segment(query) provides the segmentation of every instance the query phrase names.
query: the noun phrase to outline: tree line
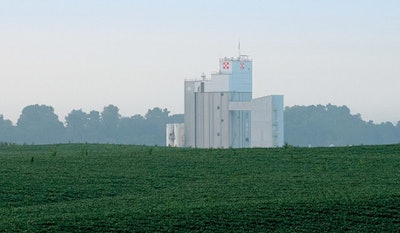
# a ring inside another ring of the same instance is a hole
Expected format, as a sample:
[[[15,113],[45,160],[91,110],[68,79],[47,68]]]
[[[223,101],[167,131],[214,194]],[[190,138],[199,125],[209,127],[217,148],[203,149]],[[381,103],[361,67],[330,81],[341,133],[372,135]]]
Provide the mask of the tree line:
[[[128,117],[122,117],[117,106],[111,105],[105,106],[101,112],[92,110],[88,113],[81,110],[72,110],[65,118],[65,122],[61,122],[51,106],[41,105],[31,105],[24,108],[18,120],[15,125],[0,114],[0,142],[24,144],[79,143],[83,142],[94,143],[107,143],[153,145],[165,145],[165,124],[170,123],[183,123],[183,114],[170,115],[169,110],[156,107],[150,110],[143,116],[138,114]],[[379,144],[393,144],[400,143],[400,121],[395,125],[390,122],[376,124],[371,121],[363,121],[360,114],[352,115],[347,106],[324,105],[300,106],[286,107],[284,111],[284,126],[285,142],[290,145],[297,146],[335,146]]]
[[[8,120],[4,119],[3,115],[0,115],[0,142],[8,142],[22,144],[41,144],[64,143],[76,143],[80,142],[97,143],[140,144],[138,145],[165,145],[165,124],[172,123],[183,122],[183,115],[179,114],[171,115],[167,109],[161,109],[157,107],[151,109],[143,116],[138,114],[130,117],[122,117],[119,113],[119,108],[113,105],[109,105],[103,108],[101,112],[92,110],[88,113],[81,110],[72,110],[65,118],[65,123],[61,122],[51,106],[41,105],[31,105],[24,108],[15,126]]]
[[[392,122],[387,122],[376,124],[372,121],[363,121],[360,114],[351,114],[349,108],[345,106],[337,106],[329,104],[328,105],[296,106],[285,108],[284,117],[284,126],[285,140],[289,145],[304,146],[338,146],[361,145],[390,144],[395,144],[400,143],[400,120],[395,126]]]

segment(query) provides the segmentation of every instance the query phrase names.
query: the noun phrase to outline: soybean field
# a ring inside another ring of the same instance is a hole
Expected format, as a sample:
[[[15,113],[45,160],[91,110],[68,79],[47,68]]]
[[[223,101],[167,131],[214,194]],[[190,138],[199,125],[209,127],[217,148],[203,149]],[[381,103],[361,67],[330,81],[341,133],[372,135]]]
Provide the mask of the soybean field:
[[[299,148],[295,147],[240,149],[200,149],[101,144],[20,145],[0,144],[0,232],[400,232],[400,145],[336,147],[328,148]]]

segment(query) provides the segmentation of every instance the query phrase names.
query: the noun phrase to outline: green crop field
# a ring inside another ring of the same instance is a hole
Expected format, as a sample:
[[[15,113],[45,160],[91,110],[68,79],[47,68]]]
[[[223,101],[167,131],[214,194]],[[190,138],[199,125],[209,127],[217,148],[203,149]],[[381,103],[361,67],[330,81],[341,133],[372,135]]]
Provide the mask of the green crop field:
[[[1,144],[0,152],[0,232],[189,232],[400,232],[400,145],[327,148],[226,149],[193,149],[114,145],[78,144],[52,145],[27,145],[23,146]]]

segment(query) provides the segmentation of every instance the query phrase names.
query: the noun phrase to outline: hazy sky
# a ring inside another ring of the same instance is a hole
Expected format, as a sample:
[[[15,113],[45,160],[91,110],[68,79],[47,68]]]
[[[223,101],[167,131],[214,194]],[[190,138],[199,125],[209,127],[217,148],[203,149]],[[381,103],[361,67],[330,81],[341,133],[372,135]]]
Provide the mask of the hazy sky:
[[[101,111],[104,106],[111,104],[118,106],[123,116],[146,113],[149,108],[158,107],[167,108],[173,113],[183,113],[183,79],[199,78],[203,71],[209,78],[211,72],[217,71],[219,58],[237,56],[238,41],[240,40],[242,53],[250,55],[253,60],[253,97],[274,94],[284,94],[285,106],[323,104],[347,105],[354,114],[359,112],[364,120],[397,122],[400,118],[400,0],[251,0],[241,1],[215,0],[211,1],[163,0],[0,0],[0,113],[15,123],[24,107],[33,104],[43,104],[53,106],[61,121],[73,109]]]

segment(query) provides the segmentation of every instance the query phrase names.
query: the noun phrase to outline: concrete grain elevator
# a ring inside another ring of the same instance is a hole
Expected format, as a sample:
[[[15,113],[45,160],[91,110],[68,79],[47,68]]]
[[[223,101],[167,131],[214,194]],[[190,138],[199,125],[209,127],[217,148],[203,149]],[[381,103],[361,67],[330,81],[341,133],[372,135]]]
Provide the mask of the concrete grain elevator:
[[[236,58],[223,58],[219,60],[219,71],[211,74],[211,79],[206,79],[204,74],[200,80],[185,80],[184,89],[184,125],[175,129],[171,133],[171,126],[167,126],[167,146],[182,145],[186,147],[207,148],[236,148],[259,147],[278,147],[282,146],[284,142],[283,119],[283,95],[273,95],[252,99],[252,60],[243,54]],[[181,135],[181,137],[175,137],[175,133]],[[185,132],[179,132],[178,128]],[[176,142],[170,139],[182,141]]]

